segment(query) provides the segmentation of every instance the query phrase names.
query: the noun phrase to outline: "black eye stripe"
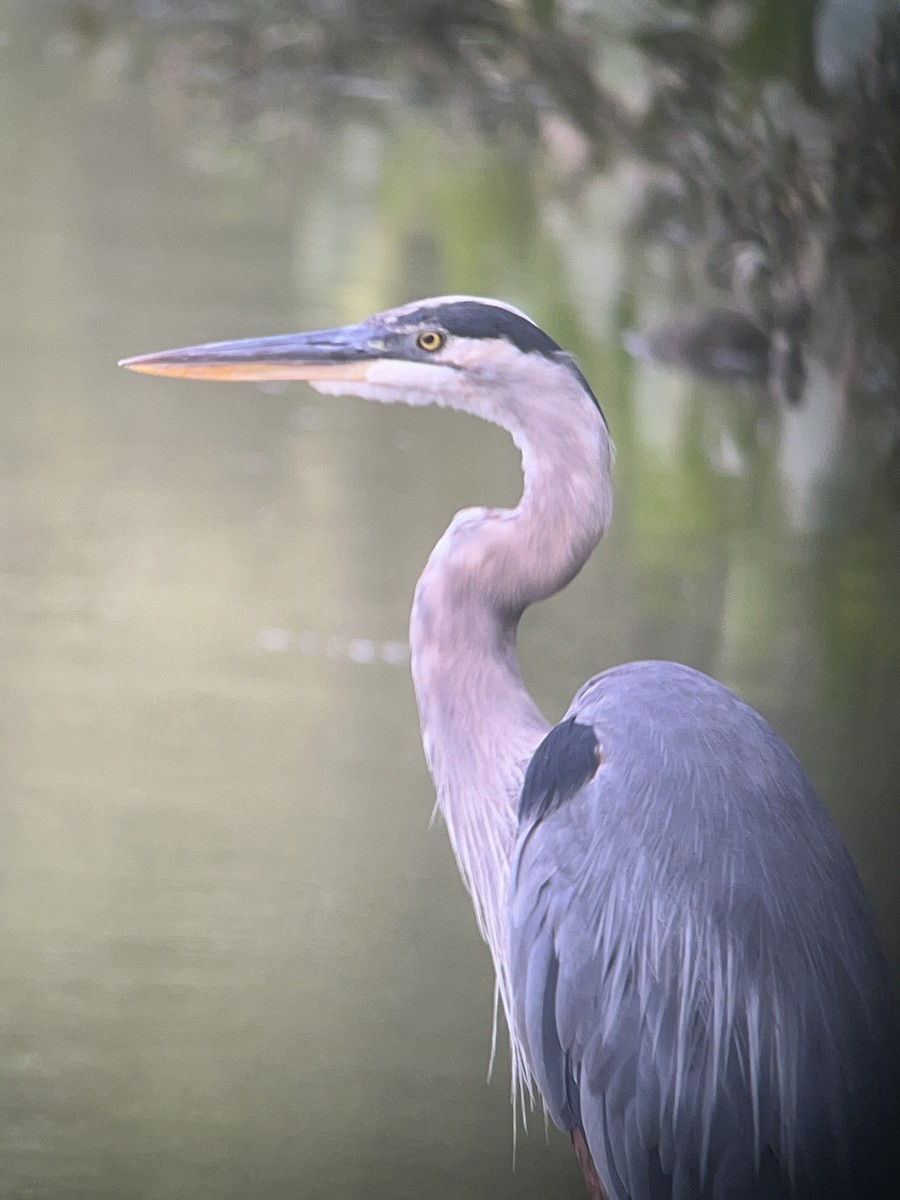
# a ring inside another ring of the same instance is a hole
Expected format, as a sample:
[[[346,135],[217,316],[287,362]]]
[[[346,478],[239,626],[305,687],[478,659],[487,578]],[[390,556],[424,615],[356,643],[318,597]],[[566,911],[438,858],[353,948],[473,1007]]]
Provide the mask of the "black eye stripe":
[[[484,339],[502,338],[510,342],[524,353],[538,353],[552,359],[562,352],[557,343],[528,319],[499,306],[473,301],[457,301],[430,309],[423,308],[409,314],[407,318],[428,328],[429,319],[435,320],[448,335]]]
[[[427,353],[433,353],[445,345],[448,338],[457,337],[476,339],[503,339],[525,354],[537,354],[572,371],[605,420],[602,409],[587,380],[574,361],[551,337],[528,319],[501,306],[477,300],[461,300],[440,304],[425,305],[402,313],[398,323],[404,336],[408,337],[410,332],[418,326],[421,330],[416,339],[417,347]],[[437,334],[441,343],[435,346],[423,345],[419,339],[428,334]],[[456,369],[467,369],[452,362],[445,362],[446,366]]]

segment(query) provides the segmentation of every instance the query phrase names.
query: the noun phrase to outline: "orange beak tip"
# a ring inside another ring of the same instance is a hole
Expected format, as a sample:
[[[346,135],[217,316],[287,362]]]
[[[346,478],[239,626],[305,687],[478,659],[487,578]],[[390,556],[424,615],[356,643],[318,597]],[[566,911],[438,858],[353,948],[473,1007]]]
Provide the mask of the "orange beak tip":
[[[142,362],[140,358],[133,358],[129,359],[123,359],[118,362],[118,366],[135,372],[149,374],[154,372],[153,368]]]
[[[364,382],[367,378],[370,363],[345,363],[238,361],[231,362],[168,360],[151,356],[120,360],[118,365],[134,372],[167,377],[224,381],[281,383],[292,381],[319,381]]]

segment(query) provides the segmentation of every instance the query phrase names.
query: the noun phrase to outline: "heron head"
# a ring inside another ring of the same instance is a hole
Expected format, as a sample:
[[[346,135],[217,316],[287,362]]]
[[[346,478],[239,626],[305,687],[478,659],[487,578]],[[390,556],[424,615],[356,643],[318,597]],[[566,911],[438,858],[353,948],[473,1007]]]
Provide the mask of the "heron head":
[[[554,391],[553,374],[560,372],[566,380],[574,380],[595,405],[597,401],[572,359],[521,311],[496,300],[451,296],[419,301],[375,315],[359,324],[317,332],[204,344],[127,359],[119,365],[138,372],[189,378],[241,381],[307,381],[314,389],[327,394],[351,394],[387,403],[436,404],[459,408],[505,424],[499,410],[511,395],[523,400],[530,392],[538,401]]]

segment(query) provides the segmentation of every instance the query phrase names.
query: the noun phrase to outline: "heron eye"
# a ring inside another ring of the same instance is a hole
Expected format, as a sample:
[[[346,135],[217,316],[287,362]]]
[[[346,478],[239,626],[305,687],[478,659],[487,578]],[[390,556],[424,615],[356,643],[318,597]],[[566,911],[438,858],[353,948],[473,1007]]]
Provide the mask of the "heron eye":
[[[435,352],[442,348],[446,341],[445,335],[435,330],[428,330],[419,334],[416,340],[419,348],[427,352]]]

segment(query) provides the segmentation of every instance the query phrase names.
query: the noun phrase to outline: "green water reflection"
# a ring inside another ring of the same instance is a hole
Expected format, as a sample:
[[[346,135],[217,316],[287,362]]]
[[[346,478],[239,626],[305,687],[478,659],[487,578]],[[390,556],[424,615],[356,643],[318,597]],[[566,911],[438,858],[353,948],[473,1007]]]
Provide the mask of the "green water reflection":
[[[251,138],[177,91],[51,42],[44,14],[0,6],[7,37],[0,76],[0,347],[5,372],[0,427],[3,773],[0,959],[0,1195],[14,1197],[472,1197],[581,1196],[567,1144],[534,1118],[513,1172],[504,1064],[486,1088],[492,974],[440,827],[428,827],[432,800],[403,653],[409,597],[428,550],[458,506],[512,502],[519,486],[515,453],[501,434],[452,413],[379,410],[310,393],[169,384],[123,376],[116,358],[186,341],[337,323],[421,294],[458,291],[498,294],[522,305],[579,355],[618,440],[616,521],[607,543],[570,590],[527,616],[523,633],[524,670],[548,715],[558,715],[587,674],[630,657],[675,657],[717,675],[757,705],[799,752],[846,836],[878,908],[892,962],[899,965],[900,581],[897,514],[856,486],[867,470],[844,426],[830,378],[813,363],[807,404],[784,414],[630,361],[620,345],[623,325],[677,310],[683,285],[676,265],[624,235],[632,200],[627,172],[601,175],[571,197],[523,139],[493,145],[438,113],[338,105],[326,114],[291,117],[285,137]]]

